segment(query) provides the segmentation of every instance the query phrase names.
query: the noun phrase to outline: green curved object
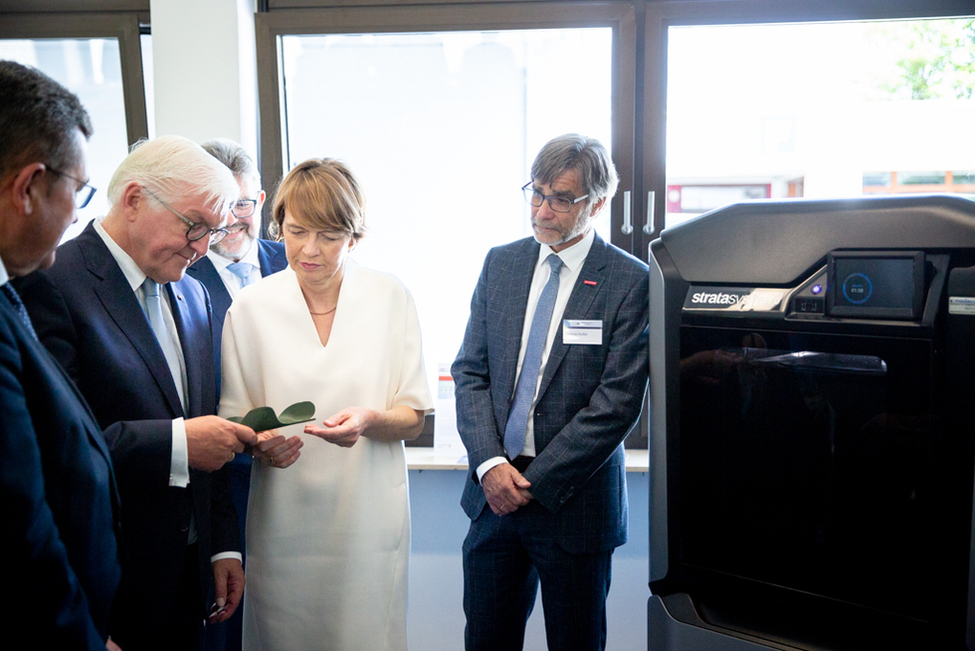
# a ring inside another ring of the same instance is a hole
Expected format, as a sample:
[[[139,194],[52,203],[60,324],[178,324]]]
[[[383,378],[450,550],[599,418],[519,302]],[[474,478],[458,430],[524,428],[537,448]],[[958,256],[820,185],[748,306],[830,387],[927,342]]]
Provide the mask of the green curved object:
[[[314,420],[315,406],[311,401],[302,401],[288,407],[278,416],[271,407],[259,407],[251,410],[244,417],[227,417],[228,420],[248,426],[256,432],[261,432],[298,423]]]

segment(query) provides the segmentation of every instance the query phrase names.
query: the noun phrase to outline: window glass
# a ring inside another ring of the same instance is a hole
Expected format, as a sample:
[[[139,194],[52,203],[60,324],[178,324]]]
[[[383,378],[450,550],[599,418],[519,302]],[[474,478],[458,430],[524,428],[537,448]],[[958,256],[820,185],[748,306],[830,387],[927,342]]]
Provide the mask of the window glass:
[[[975,21],[969,19],[765,25],[693,26],[670,27],[668,34],[667,145],[668,227],[720,205],[700,200],[701,188],[710,188],[708,198],[731,201],[746,199],[744,189],[767,185],[769,199],[798,196],[818,198],[856,197],[865,194],[936,191],[972,194],[975,190],[968,182],[975,162],[975,48]]]
[[[151,34],[141,34],[140,39],[143,74],[146,102],[146,108],[148,127],[148,138],[151,139],[155,138],[155,124],[154,77],[152,38]]]
[[[98,189],[89,205],[78,212],[78,222],[67,229],[63,239],[68,239],[78,234],[90,220],[107,212],[108,206],[106,189],[111,176],[127,153],[127,140],[119,45],[116,39],[93,38],[89,39],[34,39],[26,40],[0,39],[0,59],[12,60],[37,68],[76,94],[90,115],[95,131],[88,144],[86,165],[91,185]]]
[[[363,265],[396,274],[413,292],[420,318],[430,387],[436,387],[438,364],[450,364],[458,351],[469,312],[469,301],[488,248],[530,235],[529,207],[520,189],[530,178],[530,165],[536,153],[549,138],[571,131],[596,137],[609,148],[611,141],[611,28],[519,31],[291,36],[282,38],[288,168],[310,157],[342,158],[360,179],[367,198],[367,234],[352,255]],[[608,242],[609,210],[604,210],[599,230]]]

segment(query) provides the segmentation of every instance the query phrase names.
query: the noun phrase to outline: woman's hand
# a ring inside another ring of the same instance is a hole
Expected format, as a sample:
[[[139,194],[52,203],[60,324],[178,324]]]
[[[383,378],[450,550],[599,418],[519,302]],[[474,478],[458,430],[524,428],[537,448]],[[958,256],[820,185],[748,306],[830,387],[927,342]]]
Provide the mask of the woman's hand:
[[[384,411],[360,407],[351,407],[344,409],[323,421],[322,426],[308,425],[304,428],[305,433],[317,436],[328,442],[344,447],[353,447],[360,437],[365,436],[374,440],[388,442],[415,439],[423,429],[424,421],[424,412],[403,405]]]
[[[300,449],[304,444],[300,436],[296,435],[286,439],[276,429],[257,433],[258,442],[251,450],[254,460],[267,465],[279,468],[287,468],[295,462],[300,455]]]
[[[344,447],[352,447],[379,416],[380,412],[374,410],[358,407],[349,407],[324,420],[321,427],[314,425],[306,425],[303,432],[317,436],[328,442]]]

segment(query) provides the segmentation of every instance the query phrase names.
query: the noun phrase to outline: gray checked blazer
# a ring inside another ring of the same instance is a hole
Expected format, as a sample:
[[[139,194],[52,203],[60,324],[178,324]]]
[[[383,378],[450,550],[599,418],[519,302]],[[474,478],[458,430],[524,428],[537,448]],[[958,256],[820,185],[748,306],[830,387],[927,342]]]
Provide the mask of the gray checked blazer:
[[[602,320],[602,345],[564,345],[560,327],[546,363],[533,416],[536,457],[524,473],[534,498],[551,514],[551,531],[562,547],[573,554],[608,550],[627,542],[627,504],[623,439],[638,421],[648,383],[648,266],[596,236],[561,319]],[[458,430],[468,451],[469,471],[461,502],[470,519],[477,519],[487,504],[474,469],[489,458],[505,455],[501,438],[512,401],[528,293],[540,246],[532,237],[492,249],[487,256],[471,302],[471,313],[462,346],[453,365]]]

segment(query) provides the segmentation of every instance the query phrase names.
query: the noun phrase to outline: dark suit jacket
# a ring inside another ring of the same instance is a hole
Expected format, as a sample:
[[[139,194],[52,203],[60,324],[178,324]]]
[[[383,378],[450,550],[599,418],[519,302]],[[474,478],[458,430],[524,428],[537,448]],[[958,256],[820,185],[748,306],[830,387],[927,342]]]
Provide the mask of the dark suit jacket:
[[[561,318],[602,321],[602,345],[565,345],[559,328],[543,373],[534,415],[535,459],[524,472],[534,498],[555,516],[553,534],[562,547],[573,553],[604,551],[627,541],[627,505],[623,440],[639,419],[648,379],[648,273],[646,265],[596,236]],[[477,519],[487,502],[477,481],[476,468],[490,457],[504,456],[503,433],[512,401],[527,300],[540,245],[530,237],[489,251],[471,303],[471,314],[462,347],[452,367],[456,398],[457,426],[468,453],[470,471],[461,502],[469,518]]]
[[[204,256],[190,267],[187,273],[202,283],[209,292],[213,316],[213,342],[218,394],[220,385],[220,356],[223,327],[226,313],[231,304],[232,299],[218,272],[208,257]],[[283,243],[259,239],[257,243],[259,264],[262,278],[286,268],[288,264]]]
[[[166,286],[186,364],[188,413],[184,413],[168,366],[138,300],[104,242],[90,223],[83,233],[59,247],[53,268],[24,277],[19,290],[40,338],[76,382],[102,427],[121,421],[135,421],[106,434],[116,472],[122,501],[122,530],[126,551],[123,577],[110,629],[124,647],[120,627],[131,635],[148,636],[166,624],[168,606],[173,603],[187,548],[187,537],[192,515],[198,532],[201,591],[199,603],[202,614],[211,577],[210,555],[222,551],[239,551],[236,517],[229,496],[225,469],[211,474],[191,469],[189,488],[169,487],[172,444],[172,418],[214,414],[217,403],[212,352],[210,305],[204,287],[190,277]]]
[[[72,382],[44,348],[35,340],[4,296],[0,295],[0,495],[5,519],[0,530],[0,554],[6,563],[0,585],[9,597],[0,616],[6,630],[29,636],[33,645],[43,648],[104,650],[110,609],[121,575],[116,535],[118,501],[113,472],[101,431]]]

